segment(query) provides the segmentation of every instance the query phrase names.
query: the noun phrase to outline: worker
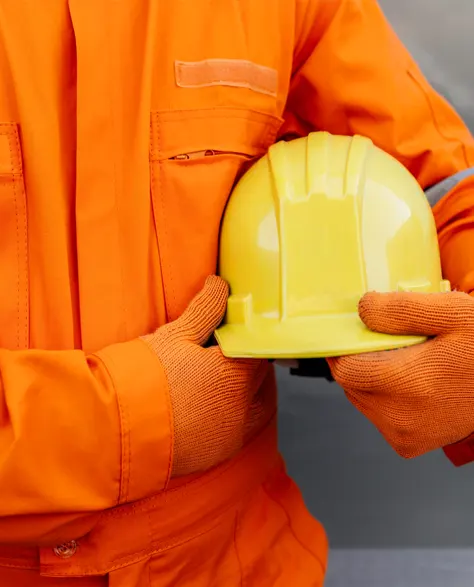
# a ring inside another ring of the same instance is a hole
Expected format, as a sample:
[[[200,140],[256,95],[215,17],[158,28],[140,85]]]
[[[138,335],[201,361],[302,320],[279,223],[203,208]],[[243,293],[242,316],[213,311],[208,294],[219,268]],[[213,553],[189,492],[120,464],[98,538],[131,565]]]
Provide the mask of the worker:
[[[0,11],[0,459],[0,587],[141,587],[322,586],[326,564],[327,541],[321,525],[310,516],[293,481],[288,477],[276,446],[274,373],[266,361],[226,359],[208,339],[223,317],[228,293],[226,283],[216,275],[219,223],[235,180],[277,140],[322,129],[335,134],[362,134],[403,163],[424,188],[433,188],[445,276],[461,291],[474,289],[472,240],[474,140],[456,112],[431,88],[386,21],[376,0],[313,0],[214,2],[151,0],[2,0]],[[464,439],[474,430],[472,338],[474,300],[461,292],[438,295],[369,295],[362,301],[361,314],[370,328],[434,335],[427,344],[385,355],[333,359],[332,370],[350,397],[406,457]]]

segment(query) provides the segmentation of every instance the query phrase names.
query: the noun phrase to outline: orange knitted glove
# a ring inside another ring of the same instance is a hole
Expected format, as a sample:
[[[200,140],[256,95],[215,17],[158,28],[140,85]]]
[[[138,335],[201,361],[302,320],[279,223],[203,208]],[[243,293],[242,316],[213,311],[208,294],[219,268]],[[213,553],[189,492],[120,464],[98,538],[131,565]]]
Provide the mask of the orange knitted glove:
[[[351,402],[370,419],[396,451],[404,457],[410,458],[464,439],[474,431],[474,299],[460,291],[437,294],[408,293],[366,294],[358,305],[361,318],[370,330],[383,333],[411,335],[426,335],[433,337],[424,343],[398,350],[327,359],[335,380],[342,386]]]
[[[232,456],[243,446],[249,428],[254,426],[259,419],[264,420],[268,409],[275,410],[257,392],[268,370],[268,362],[259,360],[236,360],[224,358],[218,347],[202,348],[203,344],[209,339],[224,316],[228,294],[228,285],[218,276],[210,276],[207,280],[203,290],[195,297],[180,318],[160,328],[153,334],[142,338],[156,354],[161,362],[167,377],[172,408],[174,431],[173,458],[173,477],[206,470]]]

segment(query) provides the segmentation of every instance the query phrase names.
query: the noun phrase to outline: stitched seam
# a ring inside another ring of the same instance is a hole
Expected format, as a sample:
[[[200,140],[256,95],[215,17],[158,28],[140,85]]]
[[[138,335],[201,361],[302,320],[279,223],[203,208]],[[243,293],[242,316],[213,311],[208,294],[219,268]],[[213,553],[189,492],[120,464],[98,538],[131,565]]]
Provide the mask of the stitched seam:
[[[433,123],[438,133],[441,137],[447,141],[452,142],[458,143],[461,147],[463,152],[465,162],[467,167],[471,167],[472,161],[471,163],[467,155],[466,146],[463,142],[456,139],[447,135],[441,130],[441,126],[436,116],[430,97],[421,84],[414,72],[409,69],[408,68],[407,72],[410,77],[415,84],[422,93],[428,105],[431,115]]]
[[[221,523],[221,519],[236,505],[232,505],[225,509],[218,517],[211,526],[206,527],[205,529],[191,536],[184,537],[161,547],[150,547],[142,549],[134,554],[123,557],[119,557],[111,561],[110,564],[103,567],[81,566],[81,574],[91,575],[109,573],[121,568],[127,567],[152,556],[175,548],[181,546],[205,535],[209,533]],[[72,569],[69,571],[64,570],[60,571],[56,565],[48,564],[44,564],[40,566],[42,570],[49,570],[48,576],[60,576],[77,575],[77,570]]]
[[[168,421],[169,429],[170,435],[169,433],[170,440],[169,445],[169,449],[168,470],[164,489],[167,489],[172,473],[172,466],[174,458],[174,421],[172,409],[172,405],[170,395],[170,387],[166,373],[166,372],[162,366],[165,377],[167,383],[167,387],[164,391],[165,396],[166,400]]]
[[[244,575],[242,562],[239,554],[239,550],[237,544],[237,534],[239,523],[239,512],[237,510],[234,525],[234,533],[233,540],[236,557],[241,577],[240,578],[240,587],[244,587]]]
[[[124,480],[123,489],[122,502],[128,502],[130,484],[131,466],[131,434],[129,413],[126,404],[122,399],[120,392],[118,392],[117,396],[119,400],[119,404],[123,414],[123,423],[125,427],[125,435],[123,429],[121,434],[124,434],[124,456],[126,456],[127,468],[124,474]]]
[[[149,587],[152,587],[152,584],[151,565],[152,564],[148,564],[148,583]],[[151,563],[151,561],[149,562]]]
[[[149,352],[153,354],[154,358],[159,361],[160,367],[166,380],[167,388],[164,392],[166,400],[168,421],[170,436],[170,440],[167,476],[164,489],[167,487],[172,473],[172,465],[174,456],[174,423],[172,411],[172,406],[170,396],[170,387],[166,371],[161,361],[156,353],[152,350],[148,344],[145,345]],[[151,185],[151,198],[157,246],[160,265],[161,280],[165,298],[165,312],[167,318],[168,312],[166,306],[166,287],[163,270],[162,243],[159,242],[158,228],[158,212],[156,208],[158,205],[157,201],[158,194],[155,194],[156,177],[153,159],[150,163]],[[153,153],[156,139],[153,125],[150,123],[151,149]],[[161,182],[158,187],[158,192],[161,193]],[[159,119],[158,122],[158,133],[159,131]]]
[[[121,456],[120,457],[120,485],[116,504],[119,505],[126,501],[128,494],[128,471],[126,469],[125,462],[130,460],[129,452],[130,448],[127,440],[128,432],[126,434],[123,430],[129,430],[126,426],[128,421],[125,407],[118,389],[114,375],[111,371],[106,363],[97,355],[93,355],[96,359],[100,361],[108,374],[114,388],[118,406],[120,421]],[[107,357],[113,365],[114,363],[113,359],[107,355]],[[133,510],[130,514],[134,514]]]
[[[218,474],[208,476],[204,479],[199,478],[190,482],[186,485],[168,490],[165,495],[173,496],[173,494],[179,493],[180,495],[185,496],[196,488],[204,488],[211,483],[219,479],[229,471],[236,467],[240,461],[247,457],[246,453],[241,453],[220,470]],[[155,498],[151,497],[143,500],[139,507],[135,507],[132,511],[123,512],[115,510],[104,511],[102,519],[125,517],[138,513],[147,511],[149,507],[151,512],[161,506],[161,504],[154,504],[150,506],[150,502]],[[261,434],[265,433],[266,429],[273,425],[273,419],[262,429]],[[275,463],[268,463],[268,470],[277,463],[277,457],[275,457]]]
[[[153,534],[152,529],[151,516],[149,512],[147,517],[148,523],[148,527],[149,543],[153,545]],[[151,565],[151,561],[149,561],[148,568],[148,575],[149,587],[152,587]]]
[[[168,236],[169,236],[166,218],[166,209],[163,186],[163,169],[161,163],[160,164],[157,180],[158,195],[158,204],[160,208],[162,222],[161,229],[164,233],[164,239],[160,244],[160,250],[164,253],[161,258],[162,268],[166,268],[166,272],[169,278],[169,287],[163,274],[163,288],[165,292],[165,305],[167,309],[167,319],[169,320],[171,313],[174,308],[176,299],[175,292],[175,287],[172,264],[168,260]],[[161,121],[157,118],[158,146],[158,151],[161,152]],[[168,293],[170,298],[168,301]]]
[[[160,358],[146,342],[142,341],[148,352],[153,355],[154,360],[158,361],[161,370],[164,376],[166,383],[165,397],[167,408],[168,423],[170,432],[170,444],[167,476],[164,488],[165,490],[171,478],[174,449],[174,422],[172,410],[172,405],[170,397],[170,386],[167,373]]]
[[[10,568],[26,570],[38,570],[38,567],[39,568],[37,564],[33,564],[26,562],[23,563],[10,561],[5,559],[0,561],[0,568]]]
[[[113,176],[114,206],[116,214],[115,219],[115,227],[117,231],[117,237],[120,253],[119,270],[120,268],[120,281],[123,318],[123,322],[125,333],[125,338],[128,339],[127,334],[127,311],[125,302],[124,291],[123,258],[122,252],[123,250],[123,243],[120,237],[121,232],[118,226],[119,211],[117,181],[117,159],[115,150],[113,160],[113,167],[114,171]],[[124,403],[116,386],[119,407],[123,416],[121,419],[121,424],[125,424],[127,432],[126,433],[125,452],[127,460],[127,470],[121,490],[124,493],[119,496],[123,502],[128,501],[131,471],[131,439],[130,420],[127,407]],[[110,93],[110,106],[113,114],[116,111],[114,98],[112,92],[109,87]],[[110,27],[107,27],[108,49],[110,52],[111,42]],[[112,114],[111,121],[114,136],[116,136],[116,125]]]
[[[269,499],[279,507],[284,514],[287,521],[288,527],[291,533],[296,541],[301,547],[305,551],[314,559],[318,562],[322,569],[325,574],[326,571],[326,565],[322,561],[320,557],[309,550],[307,546],[303,544],[299,538],[296,534],[292,525],[291,519],[287,511],[282,504],[271,495],[262,483],[262,489]]]
[[[202,120],[209,116],[215,119],[244,120],[267,128],[266,134],[251,146],[255,149],[265,149],[269,146],[266,138],[270,132],[272,137],[276,137],[279,130],[284,121],[279,117],[269,114],[255,111],[241,110],[242,114],[235,114],[235,109],[228,109],[227,111],[217,112],[212,109],[200,109],[196,111],[185,110],[167,111],[156,111],[151,113],[152,122],[156,124],[159,137],[155,144],[153,128],[151,133],[152,139],[151,159],[154,161],[168,160],[168,157],[163,155],[164,151],[169,151],[173,152],[176,150],[164,149],[161,140],[161,130],[162,122],[168,124],[182,124],[189,120]],[[257,119],[249,114],[257,115],[259,118]],[[174,115],[169,117],[167,115]]]
[[[16,230],[16,242],[17,264],[17,336],[17,348],[20,349],[20,271],[21,267],[20,258],[20,246],[19,241],[20,237],[19,220],[19,216],[17,196],[16,182],[13,178],[13,192],[15,212]],[[8,134],[9,139],[8,141],[10,154],[11,170],[13,174],[14,168],[14,157],[12,141],[12,134]]]
[[[170,269],[167,259],[168,259],[167,250],[168,234],[166,218],[166,212],[163,194],[163,182],[162,178],[163,174],[163,170],[160,164],[157,175],[154,169],[154,180],[157,188],[156,192],[156,203],[161,213],[161,228],[164,233],[164,240],[159,241],[159,229],[157,229],[157,237],[160,249],[163,253],[161,256],[162,278],[163,283],[162,284],[165,296],[166,319],[169,320],[169,315],[168,296],[174,300],[173,281],[172,271]],[[158,152],[161,152],[161,121],[158,117],[156,121],[157,125],[157,139]],[[170,283],[169,286],[165,277],[165,269],[170,279]]]
[[[160,129],[160,122],[159,118],[155,119],[157,128],[155,133],[155,128],[152,122],[154,117],[152,113],[150,123],[150,152],[149,156],[150,160],[151,190],[151,198],[156,240],[157,244],[160,267],[161,283],[164,295],[165,317],[166,321],[169,319],[167,303],[167,296],[168,286],[165,277],[165,262],[166,254],[163,249],[166,249],[166,243],[160,242],[158,225],[161,225],[160,220],[159,207],[163,209],[159,202],[162,191],[161,180],[161,175],[162,171],[160,167],[159,173],[160,179],[157,179],[157,175],[155,171],[155,164],[160,163],[153,155],[154,151],[160,149],[159,137]],[[169,406],[171,405],[168,397]],[[150,351],[152,350],[146,345]]]
[[[274,124],[285,122],[280,117],[270,114],[252,110],[239,109],[239,114],[235,113],[237,109],[229,108],[219,112],[214,109],[203,108],[196,110],[189,110],[183,109],[177,110],[155,111],[150,114],[154,118],[165,118],[167,123],[181,123],[186,119],[197,119],[199,120],[206,119],[210,113],[213,118],[227,118],[241,120],[249,120],[256,123],[263,124],[268,124],[270,120]],[[249,116],[249,113],[256,115],[259,119]],[[185,115],[179,117],[173,115]],[[166,115],[170,115],[167,119]]]
[[[215,513],[214,517],[210,525],[204,528],[199,532],[187,536],[183,536],[160,547],[156,546],[156,541],[150,546],[132,554],[112,559],[109,564],[100,567],[80,566],[80,572],[83,574],[109,573],[120,568],[126,567],[146,558],[175,548],[192,541],[208,533],[220,524],[222,519],[233,509],[237,507],[234,500],[230,505]],[[185,498],[187,492],[182,490],[190,486],[204,487],[210,482],[217,480],[246,455],[241,456],[243,457],[238,458],[228,467],[219,474],[203,483],[199,480],[191,482],[186,486],[168,491],[170,493],[179,491]],[[73,570],[67,571],[59,571],[55,565],[44,564],[41,569],[50,569],[49,575],[54,576],[63,576],[74,575],[77,571]],[[125,518],[140,513],[147,509],[143,507],[132,507],[125,513],[121,515]],[[113,509],[104,513],[103,519],[113,518],[120,516]],[[252,488],[237,498],[240,502],[252,489]],[[146,512],[149,520],[151,512],[156,509],[156,506],[151,508]],[[269,464],[269,471],[274,464]]]
[[[24,211],[25,215],[23,225],[24,225],[23,236],[25,272],[26,272],[25,279],[24,314],[24,342],[23,346],[27,348],[29,346],[28,335],[28,305],[29,297],[28,293],[29,289],[28,270],[28,248],[27,225],[26,195],[25,190],[22,168],[21,153],[21,146],[20,146],[18,130],[16,128],[13,134],[16,145],[16,152],[18,160],[16,163],[21,170],[21,172],[17,174],[13,181],[14,181],[14,186],[18,178],[20,182],[20,194],[24,201],[25,207]],[[20,272],[19,274],[19,282],[20,280]]]

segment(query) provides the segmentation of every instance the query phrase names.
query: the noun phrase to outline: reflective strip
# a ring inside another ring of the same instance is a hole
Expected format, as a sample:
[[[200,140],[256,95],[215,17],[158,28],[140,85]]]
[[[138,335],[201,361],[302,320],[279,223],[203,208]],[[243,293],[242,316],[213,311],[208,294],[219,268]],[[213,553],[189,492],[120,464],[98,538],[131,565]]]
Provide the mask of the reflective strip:
[[[474,176],[474,167],[459,172],[445,179],[424,191],[431,206],[432,207],[436,205],[442,198],[464,179],[471,176]]]

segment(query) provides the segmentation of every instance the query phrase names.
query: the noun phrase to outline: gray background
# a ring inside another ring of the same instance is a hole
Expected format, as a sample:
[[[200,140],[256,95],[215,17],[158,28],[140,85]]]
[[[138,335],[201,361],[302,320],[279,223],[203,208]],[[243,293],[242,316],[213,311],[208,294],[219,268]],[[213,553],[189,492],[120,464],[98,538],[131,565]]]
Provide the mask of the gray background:
[[[327,587],[447,587],[465,587],[474,585],[474,464],[458,469],[453,467],[440,450],[408,462],[397,456],[373,427],[352,407],[336,384],[289,376],[287,370],[279,369],[280,432],[281,446],[291,474],[298,483],[313,514],[325,524],[332,546]],[[474,130],[474,0],[380,0],[384,11],[428,78],[438,91],[454,104],[469,126]]]

